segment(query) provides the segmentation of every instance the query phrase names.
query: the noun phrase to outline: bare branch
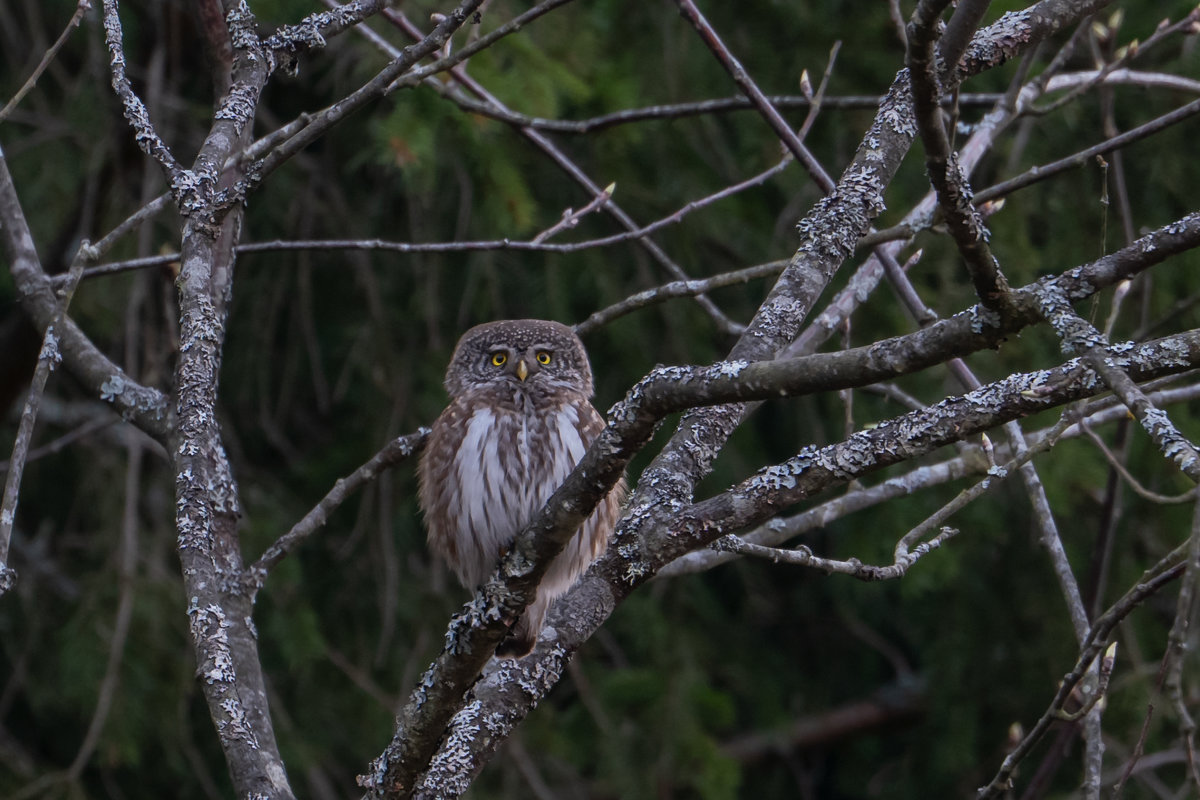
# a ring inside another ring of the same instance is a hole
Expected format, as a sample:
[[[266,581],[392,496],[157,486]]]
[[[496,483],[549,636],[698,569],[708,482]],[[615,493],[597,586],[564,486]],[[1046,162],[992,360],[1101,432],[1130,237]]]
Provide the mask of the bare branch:
[[[138,384],[103,354],[69,318],[64,318],[55,335],[66,368],[100,398],[109,402],[124,416],[161,441],[169,430],[169,411],[165,397],[158,391]],[[5,255],[24,310],[43,333],[54,321],[58,306],[58,297],[42,267],[5,158],[0,151],[0,245]]]
[[[339,479],[322,500],[286,533],[273,543],[253,565],[246,569],[245,576],[252,597],[261,589],[269,571],[301,543],[324,525],[331,513],[357,491],[387,470],[419,452],[428,436],[429,429],[423,428],[414,433],[393,439],[369,460],[344,479]]]
[[[1115,151],[1133,142],[1158,132],[1200,113],[1200,100],[1199,99],[1117,136],[1112,137],[1091,147],[1050,163],[1033,167],[1021,174],[974,194],[973,202],[978,205],[1009,194],[1070,169],[1076,168],[1092,162],[1095,157]]]
[[[788,261],[774,261],[701,279],[672,282],[634,294],[608,307],[597,311],[575,326],[576,333],[582,337],[618,318],[634,311],[680,297],[693,297],[713,290],[779,274],[787,265]]]
[[[60,35],[47,50],[27,80],[0,110],[0,125],[9,116],[13,109],[17,107],[26,94],[35,86],[41,75],[53,60],[72,32],[81,22],[86,11],[91,9],[91,0],[78,0],[76,10]]]
[[[1005,316],[1012,314],[1008,283],[987,243],[989,235],[971,200],[971,189],[952,149],[941,117],[936,48],[939,38],[936,30],[941,12],[949,5],[949,0],[922,0],[918,5],[908,29],[908,65],[910,69],[915,120],[925,147],[927,172],[937,193],[939,205],[950,231],[971,275],[978,298],[991,310]]]
[[[1084,360],[1128,407],[1157,445],[1193,482],[1200,483],[1200,452],[1171,422],[1167,415],[1153,405],[1141,389],[1114,364],[1117,354],[1123,347],[1111,347],[1099,332],[1073,310],[1068,299],[1062,296],[1050,286],[1043,292],[1035,293],[1035,297],[1043,314],[1062,339],[1064,352],[1079,352]]]
[[[1194,501],[1200,493],[1200,487],[1196,487],[1180,495],[1169,496],[1160,494],[1147,489],[1126,467],[1109,448],[1105,442],[1092,429],[1090,421],[1080,419],[1079,428],[1099,450],[1109,464],[1135,493],[1152,503],[1161,504],[1175,504]],[[1150,401],[1155,402],[1152,396]]]
[[[752,100],[744,96],[721,98],[684,103],[666,104],[627,109],[576,121],[535,117],[499,108],[491,104],[459,96],[454,99],[464,110],[516,126],[552,133],[584,135],[627,124],[668,120],[725,113],[757,110]],[[846,95],[827,95],[821,99],[820,107],[831,110],[874,109],[884,100],[882,96]],[[812,109],[813,99],[803,95],[766,95],[767,101],[777,109]],[[1003,96],[996,93],[965,93],[959,97],[960,107],[992,106]]]
[[[804,145],[801,138],[791,128],[762,92],[736,57],[729,50],[692,0],[675,0],[682,14],[693,26],[724,68],[762,116],[794,158],[801,164],[825,194],[834,190],[833,181]]]
[[[1008,756],[991,782],[978,790],[977,800],[984,800],[1001,795],[1011,786],[1011,777],[1017,766],[1044,735],[1052,723],[1059,718],[1063,706],[1097,658],[1106,650],[1109,637],[1115,627],[1147,598],[1181,575],[1184,570],[1182,545],[1145,573],[1140,581],[1128,590],[1125,595],[1096,620],[1074,666],[1064,677],[1047,710]]]
[[[1175,616],[1167,641],[1166,652],[1164,656],[1163,686],[1179,721],[1179,732],[1183,741],[1190,778],[1194,788],[1200,791],[1200,772],[1195,743],[1196,722],[1188,710],[1183,681],[1185,659],[1189,655],[1188,639],[1193,636],[1192,627],[1195,621],[1197,609],[1197,588],[1200,584],[1200,500],[1196,505],[1187,543],[1186,567],[1177,600]]]
[[[79,280],[84,261],[80,257],[72,266],[67,285],[59,300],[52,320],[46,327],[34,374],[20,419],[4,487],[3,499],[0,503],[0,598],[14,586],[17,573],[8,565],[9,549],[15,520],[21,482],[43,393],[50,373],[62,360],[56,328],[60,327]],[[88,249],[85,242],[80,253]]]
[[[604,189],[584,172],[580,166],[543,134],[529,126],[518,127],[518,132],[546,155],[591,197],[599,196]],[[451,73],[457,82],[467,91],[501,113],[508,113],[507,107],[470,75],[459,65],[451,67]],[[647,254],[677,280],[689,280],[689,276],[658,244],[647,238],[639,238],[638,243]],[[740,332],[743,326],[728,318],[706,295],[697,295],[696,300],[701,309],[713,320],[719,330],[732,333]],[[612,199],[602,207],[604,211],[611,216],[627,231],[635,231],[641,227]],[[388,10],[384,16],[414,38],[420,38],[420,32],[406,17]],[[439,82],[427,80],[426,84],[458,103],[463,99],[463,93],[449,90]],[[386,48],[385,42],[372,38],[374,42]],[[334,0],[323,0],[328,4]]]

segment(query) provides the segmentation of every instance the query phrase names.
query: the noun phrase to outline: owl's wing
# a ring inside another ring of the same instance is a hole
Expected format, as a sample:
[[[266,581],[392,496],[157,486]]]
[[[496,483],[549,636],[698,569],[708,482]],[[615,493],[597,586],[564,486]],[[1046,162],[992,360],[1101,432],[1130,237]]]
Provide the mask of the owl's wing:
[[[420,459],[418,470],[419,485],[418,502],[424,515],[431,549],[453,566],[461,562],[456,538],[453,534],[453,521],[451,516],[456,499],[454,495],[454,463],[466,433],[471,413],[461,402],[454,401],[447,407],[433,424],[431,434]]]

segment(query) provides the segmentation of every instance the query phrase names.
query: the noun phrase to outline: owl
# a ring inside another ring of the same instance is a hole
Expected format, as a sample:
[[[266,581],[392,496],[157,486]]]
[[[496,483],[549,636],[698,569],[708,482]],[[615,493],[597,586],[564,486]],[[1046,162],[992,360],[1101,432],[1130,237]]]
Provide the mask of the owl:
[[[466,588],[475,589],[487,579],[508,547],[573,469],[606,423],[589,401],[594,389],[590,365],[582,343],[570,328],[557,322],[527,319],[499,321],[472,327],[459,341],[443,381],[452,401],[435,422],[419,465],[419,502],[425,518],[431,550],[446,561]],[[625,490],[623,481],[606,496],[547,569],[536,595],[498,650],[498,655],[520,657],[533,650],[549,607],[604,550],[617,519]]]

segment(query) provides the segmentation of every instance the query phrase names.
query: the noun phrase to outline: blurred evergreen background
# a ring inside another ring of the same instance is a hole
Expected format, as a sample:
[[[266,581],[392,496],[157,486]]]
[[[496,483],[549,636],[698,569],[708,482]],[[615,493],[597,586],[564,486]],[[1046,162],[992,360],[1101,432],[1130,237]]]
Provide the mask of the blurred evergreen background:
[[[1010,726],[1038,718],[1077,651],[1063,603],[1019,486],[1005,484],[952,520],[965,534],[896,581],[874,584],[751,560],[649,585],[625,602],[477,782],[472,797],[707,798],[966,798],[990,778],[1006,751]],[[45,789],[48,797],[229,797],[222,757],[196,680],[174,545],[172,475],[152,445],[129,483],[131,438],[110,409],[55,372],[34,446],[91,424],[88,435],[27,465],[14,545],[19,587],[0,603],[0,797],[72,764],[92,718],[110,653],[119,594],[128,580],[135,603],[112,705],[95,752],[77,782]],[[446,401],[440,380],[459,332],[480,321],[525,315],[571,322],[669,277],[635,243],[569,254],[490,252],[407,255],[354,250],[246,254],[239,261],[221,384],[222,421],[244,500],[243,553],[251,560],[388,439],[431,422]],[[425,550],[412,465],[402,465],[341,508],[322,532],[271,573],[255,614],[280,744],[300,796],[355,797],[354,777],[391,737],[393,710],[440,647],[446,622],[467,596]],[[250,200],[242,240],[375,238],[412,242],[531,237],[591,198],[508,124],[464,112],[429,88],[398,91],[351,118],[272,176]],[[734,86],[672,4],[602,0],[567,5],[469,61],[469,74],[515,110],[547,119],[581,119],[626,108],[734,95]],[[136,147],[111,90],[102,33],[94,9],[25,101],[0,128],[2,145],[47,269],[62,272],[82,237],[96,239],[166,186]],[[642,225],[778,162],[781,146],[753,111],[637,123],[552,139]],[[836,40],[842,42],[828,95],[882,95],[904,58],[883,1],[703,3],[704,12],[766,93],[798,95],[802,69],[817,83]],[[1067,441],[1037,462],[1084,592],[1101,609],[1187,532],[1191,507],[1152,505],[1115,482],[1093,444]],[[1086,261],[1127,243],[1118,209],[1104,203],[1105,172],[1093,164],[1015,194],[990,221],[993,247],[1014,286]],[[122,2],[130,73],[174,153],[190,163],[211,119],[213,96],[202,49],[184,2]],[[820,194],[795,164],[765,184],[690,215],[653,239],[698,278],[792,255],[796,222]],[[71,313],[102,348],[147,384],[170,386],[175,348],[172,273],[168,267],[93,279],[80,286]],[[718,361],[732,343],[691,300],[676,300],[627,315],[587,336],[602,410],[656,364]],[[1122,131],[1192,99],[1172,91],[1114,87],[1017,123],[974,175],[977,189],[1102,139],[1106,102]],[[833,394],[765,405],[734,437],[701,492],[714,492],[810,444],[845,436],[844,407]],[[1135,235],[1196,209],[1195,119],[1130,147],[1122,154]],[[1125,624],[1105,725],[1112,765],[1121,763],[1138,737],[1174,607],[1174,590],[1153,599]],[[350,93],[387,60],[351,31],[271,84],[258,119],[258,134]],[[896,539],[966,485],[959,482],[853,515],[803,539],[817,553],[888,563]],[[75,8],[68,0],[7,0],[0,8],[0,99],[11,98]],[[1196,253],[1174,259],[1136,286],[1114,330],[1117,339],[1195,327],[1194,303],[1166,314],[1200,288]],[[38,338],[26,328],[6,269],[0,272],[0,452],[12,442]],[[972,287],[948,238],[923,233],[913,280],[931,307],[947,316],[973,303]],[[806,141],[831,174],[841,173],[875,110],[824,109]],[[1039,329],[969,361],[983,381],[1062,361],[1053,332]],[[1139,431],[1110,425],[1103,438],[1127,447],[1130,467],[1154,491],[1179,494],[1190,486]],[[1162,18],[1179,19],[1193,7],[1182,0],[1130,0],[1111,46],[1147,38]],[[852,345],[913,328],[886,286],[853,318]],[[789,743],[792,723],[871,702],[880,715],[843,735]],[[919,144],[887,192],[882,227],[895,223],[927,189]],[[111,253],[112,260],[177,250],[180,222],[166,212]],[[1138,60],[1138,68],[1200,78],[1196,39],[1177,37]],[[747,321],[771,284],[761,280],[711,293],[733,319]],[[297,20],[320,7],[310,0],[253,0],[263,28]],[[958,389],[943,369],[896,382],[925,403]],[[1080,776],[1077,738],[1041,795],[1070,797]],[[856,393],[852,414],[859,427],[906,410],[876,394]],[[133,486],[135,569],[122,575],[120,533]],[[1004,92],[1017,70],[1013,63],[968,82],[967,92]],[[1154,716],[1145,750],[1168,748],[1177,730],[1169,714]],[[592,213],[565,240],[616,233],[612,219]],[[498,0],[484,14],[484,33],[529,5]],[[419,25],[447,5],[423,1],[399,5]],[[1098,542],[1111,525],[1112,563],[1101,587]],[[1171,410],[1185,434],[1200,435],[1194,408]],[[1082,46],[1070,68],[1092,69],[1096,53]],[[404,35],[376,19],[370,26],[402,46]],[[1023,3],[995,2],[987,20]],[[859,261],[850,261],[831,289],[840,288]],[[1029,431],[1058,417],[1052,412],[1025,425]],[[1135,782],[1124,797],[1153,797]],[[965,124],[986,109],[963,106]],[[1103,323],[1107,294],[1093,312]]]

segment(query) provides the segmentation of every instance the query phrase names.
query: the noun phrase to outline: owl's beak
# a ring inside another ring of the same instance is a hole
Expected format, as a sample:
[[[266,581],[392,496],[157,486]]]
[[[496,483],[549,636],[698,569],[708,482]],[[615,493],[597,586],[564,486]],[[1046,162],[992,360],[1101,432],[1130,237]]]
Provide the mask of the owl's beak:
[[[523,382],[529,376],[529,370],[525,360],[523,358],[518,360],[515,371],[518,378]]]

